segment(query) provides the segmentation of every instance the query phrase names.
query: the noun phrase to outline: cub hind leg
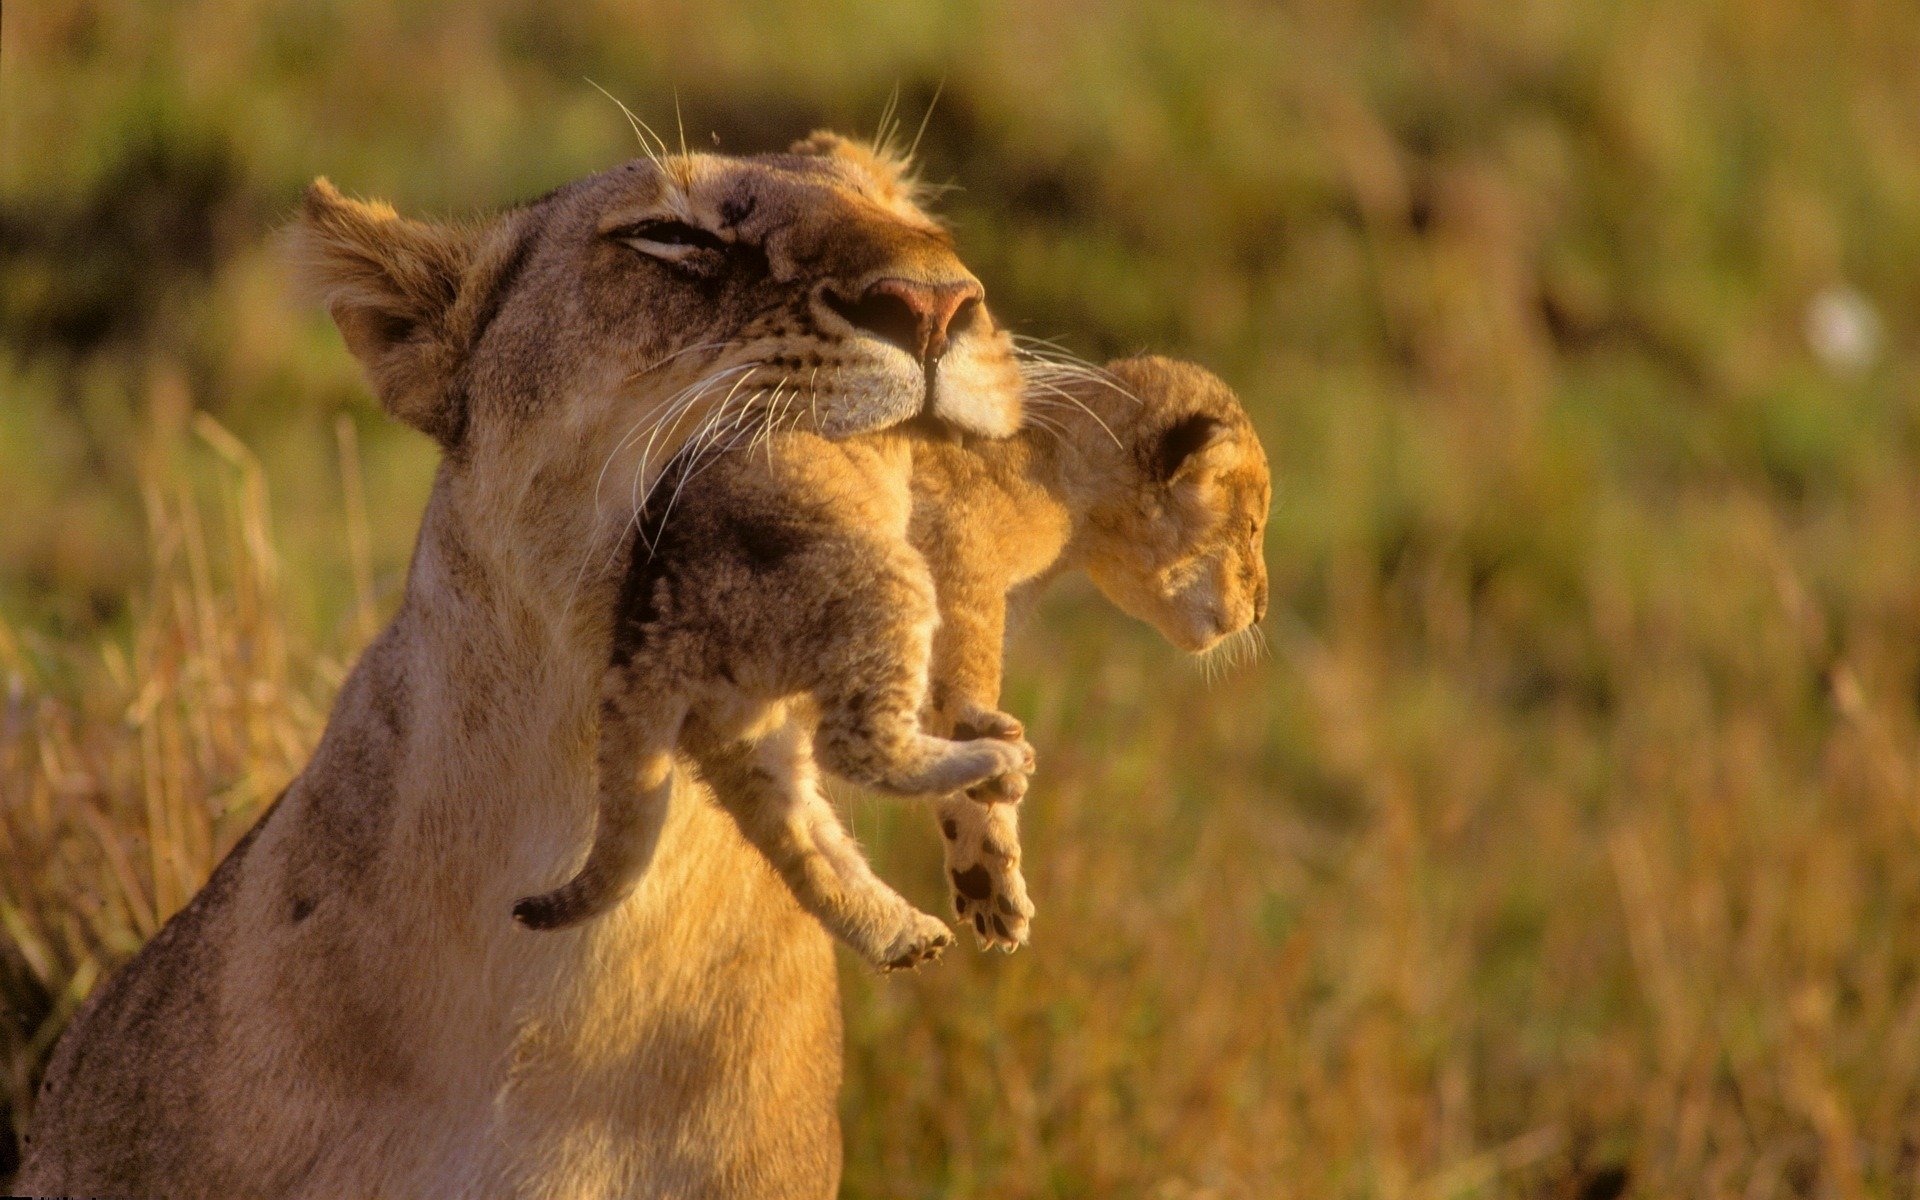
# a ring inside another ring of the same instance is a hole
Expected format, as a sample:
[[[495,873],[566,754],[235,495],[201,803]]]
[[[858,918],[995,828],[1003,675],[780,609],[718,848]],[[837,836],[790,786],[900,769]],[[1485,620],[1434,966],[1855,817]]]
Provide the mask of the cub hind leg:
[[[787,883],[798,902],[830,932],[878,968],[892,971],[936,959],[952,938],[943,922],[917,909],[876,876],[822,792],[808,729],[791,719],[754,743],[696,735],[688,744],[715,795]]]
[[[619,663],[608,668],[603,678],[601,722],[598,746],[598,810],[594,839],[587,860],[573,878],[555,890],[521,899],[514,907],[514,917],[528,927],[540,930],[562,929],[610,911],[632,891],[650,863],[665,821],[671,796],[673,755],[689,707],[683,697],[660,697]]]

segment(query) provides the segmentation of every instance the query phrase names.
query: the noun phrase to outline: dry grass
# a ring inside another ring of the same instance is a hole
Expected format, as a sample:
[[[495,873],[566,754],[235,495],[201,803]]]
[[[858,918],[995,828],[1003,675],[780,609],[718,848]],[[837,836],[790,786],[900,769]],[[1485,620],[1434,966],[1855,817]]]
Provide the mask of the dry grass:
[[[1012,693],[1046,759],[1027,827],[1041,915],[1034,947],[1010,959],[961,954],[919,977],[886,981],[849,967],[849,1195],[1274,1196],[1604,1195],[1629,1178],[1639,1195],[1914,1196],[1920,1123],[1920,772],[1912,696],[1892,693],[1912,664],[1871,637],[1842,652],[1764,512],[1732,502],[1723,532],[1744,566],[1777,644],[1747,647],[1747,676],[1715,682],[1712,664],[1674,651],[1680,592],[1611,596],[1587,682],[1491,679],[1505,641],[1444,554],[1383,579],[1359,563],[1324,631],[1282,620],[1279,658],[1215,682],[1070,591],[1023,643]],[[146,490],[152,563],[132,633],[55,666],[27,631],[0,628],[9,692],[0,736],[3,986],[22,1023],[6,1030],[7,1101],[24,1112],[35,1070],[76,1001],[181,904],[306,756],[343,663],[370,621],[333,648],[299,646],[283,625],[265,482],[251,456],[209,418],[198,419],[193,448],[217,451],[210,497],[187,483],[188,446],[158,459]],[[937,848],[919,815],[868,804],[855,810],[888,875],[937,904]],[[1382,625],[1394,604],[1418,645]]]
[[[8,1110],[18,1118],[28,1110],[38,1069],[76,1005],[106,970],[130,955],[194,894],[213,866],[303,763],[323,724],[326,698],[341,675],[339,661],[289,649],[263,475],[250,454],[211,418],[200,417],[197,440],[221,459],[222,493],[210,508],[183,473],[155,457],[144,489],[151,571],[132,635],[87,647],[51,644],[31,632],[0,624],[0,665],[8,685],[0,736],[0,856],[9,866],[0,886],[0,984],[13,1019],[0,1027]],[[68,696],[55,696],[46,685],[55,677],[68,683]]]
[[[431,454],[373,416],[331,329],[273,302],[281,274],[264,233],[314,172],[415,207],[461,210],[533,194],[631,151],[624,122],[582,75],[659,114],[678,84],[691,134],[758,149],[817,123],[867,129],[898,81],[913,109],[947,78],[923,148],[966,252],[1011,323],[1095,354],[1149,345],[1206,360],[1246,394],[1282,479],[1270,540],[1275,656],[1217,679],[1069,588],[1015,647],[1009,697],[1043,754],[1026,824],[1038,916],[1032,948],[884,982],[848,969],[848,1196],[1271,1197],[1920,1197],[1920,342],[1920,27],[1905,0],[1396,5],[960,4],[565,5],[536,23],[504,0],[404,13],[384,4],[198,0],[162,5],[8,4],[0,47],[0,485],[10,505],[0,547],[0,1065],[13,1118],[76,1000],[152,932],[306,756],[343,667],[394,598]],[[937,844],[921,815],[863,802],[854,815],[883,872],[928,907],[939,903]],[[1834,299],[1878,317],[1868,354],[1822,349],[1804,325]]]

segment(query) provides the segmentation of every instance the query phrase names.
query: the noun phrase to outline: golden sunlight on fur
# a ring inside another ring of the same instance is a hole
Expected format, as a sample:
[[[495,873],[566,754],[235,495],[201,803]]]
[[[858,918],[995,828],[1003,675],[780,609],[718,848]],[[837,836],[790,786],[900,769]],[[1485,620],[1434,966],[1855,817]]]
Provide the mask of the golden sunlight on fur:
[[[589,842],[594,818],[594,727],[621,574],[617,561],[644,490],[678,446],[727,438],[729,421],[757,402],[804,403],[821,431],[844,436],[924,417],[990,436],[1017,424],[1019,379],[1010,348],[940,227],[912,206],[894,164],[825,134],[781,155],[664,157],[627,163],[479,223],[433,225],[315,184],[291,236],[297,259],[388,411],[434,438],[444,451],[398,612],[345,679],[314,757],[192,901],[85,1003],[55,1050],[33,1115],[17,1188],[26,1192],[192,1196],[830,1196],[839,1177],[840,1014],[830,942],[701,787],[686,779],[666,812],[657,865],[622,906],[576,931],[534,936],[508,918],[513,899],[551,883],[554,867]]]

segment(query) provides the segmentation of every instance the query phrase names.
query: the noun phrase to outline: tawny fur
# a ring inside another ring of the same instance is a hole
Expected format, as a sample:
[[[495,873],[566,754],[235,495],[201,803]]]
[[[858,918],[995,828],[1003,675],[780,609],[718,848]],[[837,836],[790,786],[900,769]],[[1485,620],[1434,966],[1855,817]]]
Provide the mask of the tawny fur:
[[[520,901],[515,916],[539,930],[566,927],[605,912],[627,894],[648,867],[671,791],[672,752],[683,746],[809,912],[876,967],[905,968],[937,956],[951,938],[943,922],[917,910],[874,875],[818,786],[812,754],[843,779],[899,795],[929,797],[1000,779],[1011,796],[1024,791],[1025,745],[995,740],[953,742],[921,730],[935,616],[935,587],[922,557],[907,541],[913,438],[889,432],[834,444],[808,432],[782,430],[707,462],[689,458],[666,478],[672,501],[651,506],[635,537],[602,698],[599,819],[594,844],[580,871],[558,890]]]
[[[923,410],[984,435],[1009,433],[1018,420],[1017,374],[990,323],[933,376],[899,348],[854,329],[825,299],[883,279],[964,275],[946,237],[878,163],[823,138],[795,154],[738,158],[704,155],[629,163],[469,228],[414,222],[315,185],[294,237],[301,260],[387,408],[445,447],[398,614],[351,671],[311,762],[185,910],[87,1001],[56,1049],[27,1131],[21,1192],[142,1196],[828,1197],[837,1190],[840,1027],[831,943],[701,786],[675,788],[655,868],[622,906],[574,932],[534,937],[506,917],[514,898],[554,882],[554,868],[592,838],[595,725],[628,526],[660,463],[737,396],[788,396],[815,408],[836,437],[884,428]],[[616,236],[634,223],[669,215],[724,243],[684,264],[658,262]]]
[[[1151,624],[1177,646],[1197,654],[1263,619],[1268,596],[1262,541],[1272,496],[1266,455],[1241,404],[1221,379],[1196,366],[1154,356],[1111,361],[1103,371],[1034,366],[1028,393],[1031,425],[1010,440],[917,441],[913,475],[915,513],[910,536],[933,570],[943,620],[934,637],[931,729],[961,736],[1019,739],[1021,725],[998,710],[1009,593],[1023,607],[1060,572],[1083,569],[1120,609]],[[1016,798],[992,803],[952,794],[937,804],[955,912],[985,945],[1012,949],[1025,941],[1033,910],[1019,867]]]
[[[1142,357],[1052,379],[1039,367],[1029,403],[1051,412],[1020,436],[1003,442],[888,437],[888,444],[827,445],[807,436],[775,435],[765,451],[722,457],[676,495],[674,520],[638,533],[603,698],[601,807],[595,842],[585,865],[561,890],[523,901],[516,911],[537,928],[556,928],[593,917],[624,895],[651,860],[674,747],[685,745],[708,778],[732,780],[717,792],[791,885],[801,905],[876,966],[914,965],[946,945],[947,929],[876,878],[817,789],[812,722],[780,702],[828,692],[827,767],[854,781],[908,794],[925,788],[882,772],[892,755],[847,756],[845,729],[935,748],[913,718],[926,691],[927,635],[935,627],[926,584],[929,566],[940,613],[928,717],[938,729],[972,741],[976,754],[1024,748],[1020,723],[997,709],[1008,591],[1067,569],[1089,569],[1114,600],[1196,653],[1263,618],[1267,588],[1260,545],[1271,494],[1265,455],[1239,401],[1220,379],[1193,365]],[[995,803],[950,793],[938,811],[956,912],[988,947],[1022,944],[1033,910],[1020,873],[1016,812],[1024,776]],[[907,549],[906,452],[913,454],[914,550]],[[983,779],[995,760],[981,756],[971,770]]]

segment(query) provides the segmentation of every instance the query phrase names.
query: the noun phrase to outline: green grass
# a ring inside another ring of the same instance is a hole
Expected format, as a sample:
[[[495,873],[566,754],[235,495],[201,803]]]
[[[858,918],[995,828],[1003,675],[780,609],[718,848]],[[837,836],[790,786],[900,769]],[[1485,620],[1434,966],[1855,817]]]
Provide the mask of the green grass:
[[[907,981],[848,971],[848,1196],[1920,1196],[1920,228],[1920,19],[1899,0],[1399,5],[746,3],[722,6],[302,3],[7,5],[0,44],[0,562],[0,1067],[14,1117],[75,1000],[178,905],[311,747],[344,664],[395,597],[433,455],[377,414],[324,316],[289,304],[270,235],[311,175],[434,213],[499,206],[631,155],[631,134],[592,79],[702,145],[771,149],[819,124],[869,132],[896,86],[911,125],[940,85],[921,156],[1001,317],[1093,357],[1148,347],[1203,360],[1241,389],[1271,449],[1280,493],[1269,539],[1275,656],[1216,682],[1080,590],[1065,589],[1015,647],[1009,695],[1043,755],[1026,821],[1036,943],[1012,959],[964,954]],[[888,878],[935,905],[938,849],[918,815],[862,803],[854,820]],[[1803,328],[1817,296],[1860,295],[1882,323],[1877,350],[1857,366],[1815,354]]]

